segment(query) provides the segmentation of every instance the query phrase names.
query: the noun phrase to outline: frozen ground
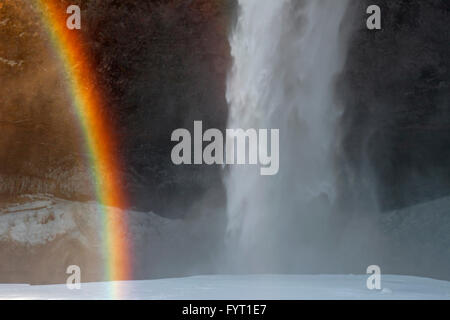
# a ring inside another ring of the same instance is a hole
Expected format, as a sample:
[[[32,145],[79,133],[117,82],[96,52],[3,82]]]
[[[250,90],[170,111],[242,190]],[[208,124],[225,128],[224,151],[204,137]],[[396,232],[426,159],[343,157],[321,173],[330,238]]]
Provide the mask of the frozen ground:
[[[83,270],[90,270],[83,273],[84,281],[101,281],[105,279],[104,274],[105,255],[102,240],[102,232],[105,224],[103,211],[104,207],[95,202],[80,202],[63,200],[49,195],[24,195],[8,203],[0,204],[0,283],[64,283],[67,276],[65,272],[68,265],[78,265]],[[108,208],[108,219],[115,220],[120,224],[127,225],[126,233],[114,236],[122,237],[123,242],[132,242],[138,255],[134,257],[134,265],[142,267],[133,271],[137,278],[159,278],[168,277],[178,274],[182,271],[186,274],[210,272],[202,269],[198,265],[210,257],[216,248],[204,239],[211,239],[215,237],[214,216],[186,220],[171,220],[163,218],[151,212],[123,211],[116,208]],[[113,252],[119,249],[111,248]]]
[[[363,275],[264,275],[242,276],[213,275],[211,276],[201,276],[143,281],[87,283],[83,284],[80,290],[70,290],[64,285],[35,286],[7,284],[0,285],[0,299],[175,299],[191,299],[195,300],[208,299],[216,300],[267,299],[352,299],[441,299],[450,300],[450,282],[416,277],[387,275],[382,277],[382,290],[369,291],[366,287],[367,276]]]
[[[24,195],[14,202],[0,205],[0,298],[101,299],[117,298],[152,299],[303,299],[311,298],[334,299],[450,299],[450,282],[402,276],[383,276],[384,291],[376,292],[367,290],[365,284],[367,276],[214,276],[117,283],[96,283],[84,284],[81,291],[69,291],[63,286],[2,285],[1,283],[63,283],[67,278],[66,270],[69,265],[79,265],[83,271],[82,278],[86,281],[100,281],[104,279],[104,257],[100,231],[103,227],[102,207],[94,202],[80,202],[68,201],[45,195]],[[136,278],[165,278],[181,274],[211,273],[216,270],[211,252],[221,251],[205,239],[216,238],[215,218],[206,215],[197,219],[169,220],[150,212],[123,211],[112,208],[109,219],[128,219],[128,233],[123,235],[125,240],[133,242],[136,252],[135,265],[142,267],[136,271]],[[380,243],[387,256],[396,258],[390,263],[392,272],[415,274],[430,274],[441,279],[449,279],[450,261],[450,216],[448,212],[450,197],[381,215],[381,223],[384,237]]]

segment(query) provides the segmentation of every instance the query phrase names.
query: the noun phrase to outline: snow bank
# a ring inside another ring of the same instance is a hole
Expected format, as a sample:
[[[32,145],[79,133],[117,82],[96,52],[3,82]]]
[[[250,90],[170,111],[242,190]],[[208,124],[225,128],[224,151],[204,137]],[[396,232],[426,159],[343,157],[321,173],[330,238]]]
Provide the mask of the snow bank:
[[[65,283],[67,277],[66,270],[68,266],[74,264],[81,267],[83,281],[102,281],[106,279],[104,272],[105,257],[102,242],[103,218],[103,207],[94,202],[80,202],[68,201],[45,195],[19,197],[16,202],[0,207],[0,283],[31,283],[36,284]],[[227,262],[223,258],[224,247],[216,240],[224,238],[212,214],[194,219],[172,220],[150,213],[114,209],[110,211],[110,219],[127,219],[128,233],[121,235],[115,235],[133,243],[134,247],[133,262],[135,279],[164,278],[179,276],[216,273],[218,264]],[[447,213],[450,206],[450,198],[446,198],[390,213],[385,213],[380,218],[383,234],[380,243],[384,256],[380,259],[383,273],[418,275],[443,279],[449,279],[450,262],[450,217]],[[228,272],[224,265],[221,273]]]
[[[367,276],[345,275],[269,275],[235,276],[217,275],[215,276],[200,276],[184,278],[141,281],[89,283],[83,284],[80,290],[68,290],[65,285],[38,286],[16,285],[0,285],[0,299],[109,299],[113,298],[128,299],[191,299],[196,300],[207,299],[218,300],[285,299],[289,300],[326,299],[339,299],[352,300],[363,299],[378,300],[401,299],[433,299],[450,300],[450,282],[424,278],[390,275],[382,276],[382,290],[371,291],[366,288],[366,282]],[[118,296],[111,297],[111,292],[119,292]]]
[[[381,225],[382,237],[380,243],[384,253],[383,263],[389,267],[390,271],[385,272],[431,276],[440,279],[450,280],[450,197],[443,198],[386,213],[381,213],[379,219]]]
[[[0,208],[0,283],[9,282],[44,284],[49,283],[65,283],[67,276],[65,272],[68,266],[73,264],[81,267],[84,281],[101,281],[105,279],[104,266],[106,259],[102,238],[104,227],[104,208],[96,202],[79,202],[63,200],[47,195],[37,195],[18,198],[17,203],[11,203]],[[134,266],[133,275],[139,278],[171,276],[203,272],[195,266],[214,250],[211,243],[205,240],[214,229],[200,226],[209,222],[196,220],[169,220],[150,212],[126,211],[114,208],[108,208],[108,219],[123,221],[117,222],[128,226],[126,234],[113,236],[124,238],[120,241],[132,242],[135,253],[132,257]]]

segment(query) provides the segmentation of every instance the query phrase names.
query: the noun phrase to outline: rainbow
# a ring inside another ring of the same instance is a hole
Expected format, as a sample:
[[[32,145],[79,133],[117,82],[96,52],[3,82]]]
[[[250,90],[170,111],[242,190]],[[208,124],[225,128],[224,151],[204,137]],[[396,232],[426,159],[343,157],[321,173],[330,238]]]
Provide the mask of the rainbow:
[[[128,204],[121,186],[122,180],[120,162],[117,155],[118,146],[112,125],[105,116],[105,100],[99,88],[97,76],[86,50],[83,46],[84,42],[80,30],[69,30],[66,26],[66,19],[70,16],[66,13],[67,5],[63,1],[45,0],[35,0],[43,22],[48,33],[54,50],[60,60],[68,82],[68,89],[82,129],[95,185],[97,200],[101,203],[103,248],[105,257],[105,272],[107,280],[122,280],[131,279],[131,246],[126,240],[127,228],[128,224],[125,216],[119,214],[120,210],[114,209],[113,207],[125,208]]]

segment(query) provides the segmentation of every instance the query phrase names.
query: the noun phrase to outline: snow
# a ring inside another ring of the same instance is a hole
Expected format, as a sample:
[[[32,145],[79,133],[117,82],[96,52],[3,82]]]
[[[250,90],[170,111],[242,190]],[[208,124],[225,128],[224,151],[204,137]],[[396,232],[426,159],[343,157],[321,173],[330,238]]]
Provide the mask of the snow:
[[[70,290],[64,285],[33,286],[16,284],[6,284],[0,285],[0,299],[111,299],[115,298],[120,299],[195,300],[269,300],[285,299],[290,300],[328,299],[335,300],[357,300],[361,299],[376,300],[404,299],[408,300],[429,299],[450,300],[450,282],[416,277],[393,275],[382,275],[382,290],[370,290],[366,288],[367,275],[210,275],[179,278],[139,281],[83,283],[80,290]]]
[[[63,235],[82,240],[91,232],[91,237],[98,241],[99,232],[103,227],[104,222],[102,216],[106,208],[93,201],[85,203],[60,199],[45,195],[41,195],[26,200],[27,196],[23,196],[25,203],[10,204],[0,210],[0,241],[12,241],[16,243],[32,246],[51,242],[59,236]],[[110,219],[122,219],[125,213],[130,220],[130,236],[137,237],[144,235],[150,229],[154,232],[168,224],[177,225],[177,223],[160,217],[153,213],[146,213],[131,211],[123,211],[119,209],[108,207],[108,211],[111,216]]]
[[[382,290],[371,291],[366,288],[367,275],[260,275],[245,276],[216,275],[142,281],[82,283],[82,290],[68,290],[65,285],[33,286],[22,284],[1,284],[1,282],[63,283],[67,277],[66,267],[73,262],[86,271],[82,276],[85,281],[103,279],[103,260],[100,230],[103,226],[102,213],[104,208],[95,202],[79,202],[62,200],[48,195],[24,196],[13,203],[3,205],[0,210],[0,299],[109,299],[113,298],[136,299],[441,299],[450,299],[450,282],[417,277],[382,275]],[[210,272],[208,266],[204,269],[193,263],[203,256],[195,255],[195,249],[210,251],[210,247],[200,247],[211,236],[206,232],[215,232],[213,228],[204,228],[210,225],[208,220],[200,221],[169,220],[150,212],[123,211],[109,208],[110,219],[128,219],[129,227],[125,238],[133,242],[139,255],[135,264],[142,266],[140,277],[166,277],[183,272],[187,274]],[[450,220],[445,216],[450,203],[450,198],[446,198],[408,208],[395,213],[382,215],[387,229],[396,227],[393,232],[399,239],[389,239],[390,247],[404,239],[409,240],[411,254],[421,253],[422,263],[441,264],[444,275],[448,275],[449,237],[448,228]],[[405,251],[402,247],[394,252],[396,256]]]
[[[42,200],[27,203],[14,205],[0,211],[0,240],[4,241],[8,240],[23,244],[32,245],[44,244],[54,240],[57,236],[67,234],[71,232],[76,232],[77,226],[74,217],[73,212],[67,210],[67,202],[61,201],[57,203],[47,200]]]
[[[104,253],[103,233],[105,222],[105,210],[108,214],[107,219],[121,225],[127,225],[127,229],[122,234],[114,234],[125,242],[133,242],[133,248],[140,254],[134,257],[136,278],[158,278],[189,274],[210,272],[210,262],[202,259],[208,251],[208,259],[215,248],[203,240],[212,238],[211,234],[216,231],[209,222],[215,217],[204,216],[195,219],[173,220],[161,217],[151,212],[140,212],[109,207],[107,208],[95,202],[81,202],[65,200],[48,195],[41,194],[32,196],[24,195],[0,206],[0,283],[33,283],[37,284],[54,283],[64,283],[67,277],[66,272],[68,265],[78,265],[84,272],[84,280],[89,281],[101,281],[106,278],[104,265],[108,262]],[[111,246],[112,251],[118,250]]]

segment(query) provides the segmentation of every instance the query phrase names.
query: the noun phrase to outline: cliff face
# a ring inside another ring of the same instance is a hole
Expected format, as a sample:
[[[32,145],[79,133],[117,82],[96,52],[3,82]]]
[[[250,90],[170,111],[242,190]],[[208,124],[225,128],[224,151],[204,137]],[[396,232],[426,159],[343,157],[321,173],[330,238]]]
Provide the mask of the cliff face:
[[[396,1],[379,0],[375,1],[355,1],[352,9],[356,28],[352,36],[347,64],[340,82],[339,93],[345,107],[345,112],[342,118],[343,135],[342,139],[346,160],[359,177],[371,174],[376,187],[376,195],[383,210],[397,208],[449,194],[450,190],[450,110],[449,91],[450,87],[449,32],[450,5],[449,1],[435,0]],[[367,30],[365,25],[367,17],[366,8],[373,4],[380,5],[382,12],[382,30],[376,31]]]
[[[179,126],[191,129],[194,120],[202,120],[205,127],[225,128],[227,118],[227,105],[225,99],[225,80],[230,61],[228,38],[230,21],[236,6],[235,1],[215,0],[128,0],[80,0],[69,2],[81,5],[83,34],[107,99],[109,117],[115,121],[122,148],[117,151],[125,160],[126,184],[136,208],[155,211],[164,215],[175,216],[209,192],[218,196],[210,201],[215,205],[221,205],[224,196],[219,167],[173,166],[170,160],[170,133]],[[369,175],[376,188],[376,195],[384,211],[450,194],[450,165],[449,53],[448,38],[449,2],[441,0],[354,1],[352,3],[351,19],[355,29],[352,35],[347,63],[339,82],[339,99],[344,108],[341,126],[342,161],[351,168],[342,174],[350,190],[370,190],[361,186],[362,177]],[[43,192],[70,199],[93,199],[77,121],[63,87],[65,83],[36,13],[28,1],[22,0],[5,0],[0,7],[0,130],[0,195]],[[382,31],[366,30],[366,8],[373,3],[382,8]]]
[[[194,1],[130,1],[124,2],[102,1],[96,8],[87,6],[87,12],[94,12],[89,27],[89,37],[95,43],[91,46],[99,49],[94,52],[118,123],[123,145],[121,152],[124,156],[127,170],[127,188],[131,195],[133,204],[139,209],[154,210],[164,215],[173,216],[184,215],[189,207],[207,192],[223,194],[219,167],[185,166],[176,167],[172,164],[170,156],[173,145],[170,140],[172,132],[178,128],[192,129],[194,120],[202,120],[204,127],[225,128],[227,117],[227,106],[225,98],[225,82],[229,61],[228,30],[231,2],[219,0],[198,0]]]
[[[78,124],[65,89],[60,66],[49,44],[35,7],[28,1],[5,0],[0,3],[0,196],[40,192],[51,193],[66,197],[86,198],[90,196],[89,186],[90,182],[83,164],[80,147],[82,141],[78,132]]]
[[[116,152],[124,159],[127,179],[125,187],[129,190],[132,203],[140,209],[151,210],[173,216],[187,213],[186,207],[200,198],[209,189],[221,191],[220,168],[175,167],[171,165],[170,154],[171,146],[170,137],[173,130],[180,127],[190,128],[195,120],[203,120],[205,127],[224,128],[227,117],[227,108],[224,95],[226,74],[229,62],[228,29],[232,1],[212,0],[197,0],[193,1],[171,0],[122,1],[112,0],[80,0],[65,2],[80,5],[82,20],[81,32],[85,40],[84,45],[94,63],[106,101],[108,117],[116,124],[117,135],[120,139],[120,149]],[[35,7],[27,1],[4,0],[0,9],[0,96],[0,126],[2,134],[0,138],[0,196],[12,196],[24,193],[51,193],[67,199],[94,199],[93,190],[86,165],[82,134],[65,87],[66,81]]]

